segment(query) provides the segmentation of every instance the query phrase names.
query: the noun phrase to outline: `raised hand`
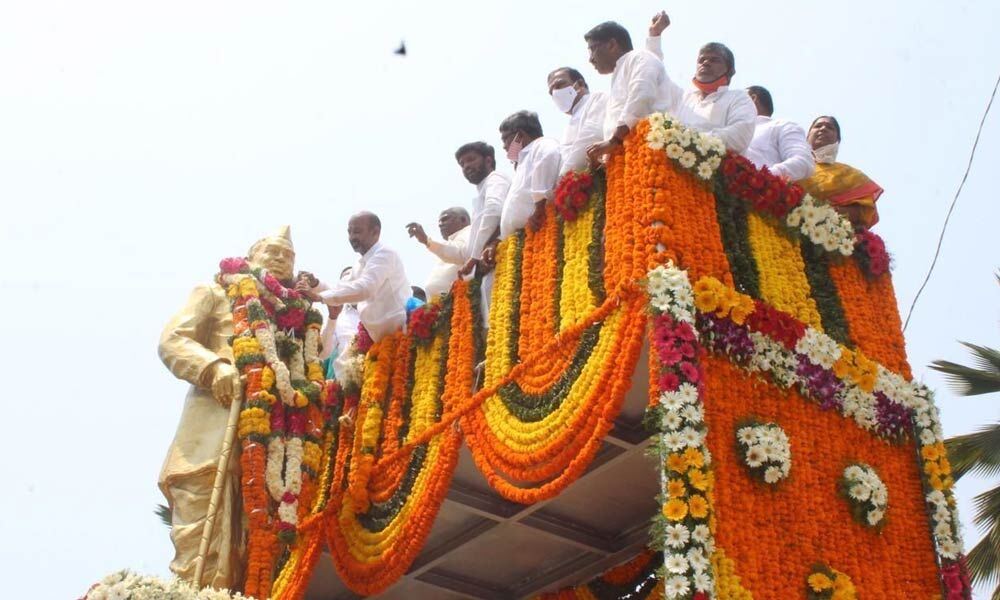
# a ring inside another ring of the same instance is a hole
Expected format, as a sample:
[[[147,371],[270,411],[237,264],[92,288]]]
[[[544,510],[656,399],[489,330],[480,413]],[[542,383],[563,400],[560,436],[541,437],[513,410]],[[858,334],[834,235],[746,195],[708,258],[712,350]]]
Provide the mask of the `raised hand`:
[[[412,237],[422,244],[426,245],[428,242],[428,237],[421,225],[415,222],[412,222],[407,225],[407,231],[410,237]]]
[[[669,17],[665,11],[661,11],[652,17],[649,29],[649,37],[659,37],[670,24],[670,20]]]

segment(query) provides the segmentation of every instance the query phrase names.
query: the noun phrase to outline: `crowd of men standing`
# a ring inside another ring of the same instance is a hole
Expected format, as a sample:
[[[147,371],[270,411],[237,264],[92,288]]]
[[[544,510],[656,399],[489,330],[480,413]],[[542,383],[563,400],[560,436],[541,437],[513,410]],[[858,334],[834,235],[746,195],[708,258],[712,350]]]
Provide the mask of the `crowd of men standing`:
[[[548,93],[559,110],[570,117],[563,141],[545,136],[537,113],[521,110],[510,115],[499,124],[500,139],[506,158],[514,164],[513,178],[498,172],[494,147],[480,140],[462,145],[454,155],[463,175],[478,191],[471,207],[449,207],[440,213],[438,227],[441,239],[433,239],[418,222],[407,224],[408,234],[439,259],[422,289],[429,300],[447,292],[457,277],[481,276],[484,311],[488,314],[497,243],[522,228],[540,228],[559,179],[568,171],[599,167],[609,154],[615,152],[635,125],[655,112],[668,112],[685,125],[720,138],[729,151],[744,155],[758,167],[803,186],[813,196],[832,205],[858,228],[868,228],[879,220],[874,204],[883,190],[860,171],[835,161],[841,137],[839,124],[833,116],[818,116],[807,131],[796,123],[773,118],[774,102],[767,89],[756,84],[745,89],[729,87],[736,72],[734,53],[722,43],[710,42],[698,51],[695,76],[686,90],[668,76],[662,60],[661,35],[671,23],[666,12],[653,16],[644,48],[634,48],[628,30],[613,21],[599,24],[584,35],[591,63],[599,74],[611,76],[609,92],[591,92],[581,72],[571,67],[558,67],[547,76]],[[361,323],[375,341],[406,325],[407,306],[416,303],[399,254],[380,242],[381,222],[376,215],[365,211],[351,217],[348,227],[350,245],[361,256],[358,264],[342,271],[340,281],[324,284],[308,273],[302,273],[296,286],[310,298],[328,305],[330,320],[324,333],[325,355],[330,357],[334,376],[338,374],[336,355],[343,352]]]

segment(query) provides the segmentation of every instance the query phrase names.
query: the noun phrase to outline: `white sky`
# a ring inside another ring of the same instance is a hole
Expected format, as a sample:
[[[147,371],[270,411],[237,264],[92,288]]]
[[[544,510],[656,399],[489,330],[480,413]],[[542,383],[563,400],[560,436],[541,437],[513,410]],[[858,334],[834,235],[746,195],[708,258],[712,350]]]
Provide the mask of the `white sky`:
[[[690,80],[698,45],[711,39],[727,43],[737,55],[736,85],[764,84],[775,95],[776,115],[806,124],[817,114],[835,113],[843,126],[842,160],[862,168],[884,187],[879,231],[895,256],[895,287],[905,314],[932,256],[941,222],[966,164],[972,138],[1000,66],[1000,4],[992,1],[839,2],[676,3],[587,1],[462,3],[170,2],[33,0],[0,4],[0,240],[2,305],[0,364],[6,365],[8,422],[0,465],[0,564],[4,565],[5,597],[77,598],[92,581],[122,566],[165,576],[172,551],[166,531],[151,512],[160,500],[156,477],[178,419],[186,385],[173,379],[155,356],[158,331],[196,283],[210,280],[219,258],[243,253],[256,238],[291,223],[300,267],[329,277],[354,260],[344,232],[349,214],[365,207],[382,215],[385,241],[403,252],[412,281],[420,283],[432,263],[426,251],[405,237],[404,223],[419,219],[432,231],[439,209],[469,201],[474,192],[454,163],[453,152],[461,143],[481,138],[500,147],[496,127],[505,115],[522,108],[538,110],[547,133],[560,137],[566,122],[547,97],[544,77],[554,66],[576,65],[596,90],[609,84],[588,65],[583,33],[602,20],[618,19],[641,45],[650,15],[665,7],[674,21],[664,40],[667,70],[678,82]],[[1000,152],[1000,114],[988,119],[972,174],[955,214],[939,265],[910,326],[908,347],[916,375],[937,389],[947,435],[964,432],[997,419],[996,397],[957,399],[925,365],[936,357],[968,362],[956,338],[1000,347],[996,329],[1000,294],[994,279]],[[958,488],[965,522],[971,522],[971,498],[984,484],[963,482]],[[402,37],[411,53],[404,59],[391,54]]]

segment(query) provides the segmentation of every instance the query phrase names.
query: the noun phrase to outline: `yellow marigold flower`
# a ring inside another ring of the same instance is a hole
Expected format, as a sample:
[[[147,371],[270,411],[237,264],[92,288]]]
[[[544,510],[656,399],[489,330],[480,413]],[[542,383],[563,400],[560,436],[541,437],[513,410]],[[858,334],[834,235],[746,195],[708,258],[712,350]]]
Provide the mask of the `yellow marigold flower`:
[[[710,312],[715,310],[719,306],[720,296],[718,292],[719,288],[717,285],[719,282],[713,278],[705,277],[697,281],[693,288],[695,295],[695,304],[697,309],[702,312]]]
[[[929,461],[924,463],[924,470],[927,475],[932,476],[940,476],[941,474],[940,468],[937,462]]]
[[[295,406],[301,408],[307,406],[309,402],[308,398],[301,392],[296,389],[294,396],[294,402]]]
[[[844,597],[852,597],[855,592],[855,589],[851,580],[845,573],[833,569],[835,576],[833,583],[833,587],[835,591],[835,598],[838,593],[849,593],[850,595]]]
[[[272,394],[265,391],[261,391],[257,393],[256,399],[260,401],[267,402],[268,404],[272,404],[276,402],[277,398]]]
[[[808,578],[808,583],[811,589],[816,592],[820,592],[833,588],[833,582],[825,573],[813,573]]]
[[[951,466],[946,456],[941,456],[939,461],[940,473],[943,475],[949,475],[951,472]]]
[[[924,459],[928,461],[932,461],[936,460],[939,456],[938,448],[936,444],[932,445],[924,446],[921,450],[921,454]]]
[[[687,463],[681,454],[677,453],[672,453],[668,456],[667,463],[667,467],[671,470],[680,473],[686,472]]]
[[[954,485],[954,479],[949,476],[942,479],[942,486],[943,490],[950,490]]]
[[[836,377],[843,380],[848,374],[850,370],[850,363],[846,356],[846,351],[842,351],[843,353],[840,359],[835,362],[832,369]]]
[[[687,472],[688,480],[693,487],[701,491],[705,491],[709,486],[709,479],[704,472],[698,469],[692,469]]]
[[[314,362],[308,364],[307,369],[307,378],[311,381],[317,382],[321,382],[325,377],[323,370],[319,363]]]
[[[663,514],[668,520],[675,521],[683,520],[688,515],[688,505],[682,500],[676,499],[672,499],[665,503],[662,509]]]
[[[259,295],[255,281],[249,277],[242,278],[239,283],[239,294],[243,296],[252,297],[256,297]]]
[[[261,377],[261,385],[262,389],[267,390],[271,389],[275,382],[275,375],[273,371],[270,367],[266,366],[262,368]]]
[[[698,448],[689,448],[683,452],[683,457],[688,467],[700,468],[704,466],[704,455]]]
[[[864,391],[869,393],[873,391],[876,383],[876,375],[870,372],[867,372],[855,379],[858,386]]]
[[[734,322],[739,325],[743,325],[748,317],[756,309],[753,300],[748,296],[739,293],[737,304],[732,308],[731,317]]]
[[[935,490],[940,491],[944,491],[944,486],[943,482],[941,478],[935,474],[929,476],[928,481],[929,485]]]
[[[688,502],[691,516],[698,519],[703,519],[708,516],[709,503],[704,496],[698,495],[692,495]]]
[[[682,497],[686,495],[686,485],[681,479],[670,479],[667,485],[667,492],[669,497],[672,498]]]
[[[228,285],[226,294],[228,298],[236,298],[239,294],[239,288],[238,284],[234,284]]]

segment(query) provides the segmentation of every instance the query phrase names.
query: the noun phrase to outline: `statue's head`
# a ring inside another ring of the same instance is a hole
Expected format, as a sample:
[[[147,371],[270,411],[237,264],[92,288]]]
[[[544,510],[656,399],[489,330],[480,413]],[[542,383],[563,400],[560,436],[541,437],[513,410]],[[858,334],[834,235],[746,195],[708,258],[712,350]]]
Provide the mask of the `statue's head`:
[[[288,281],[293,277],[295,252],[290,233],[290,227],[286,225],[281,228],[278,233],[258,240],[249,250],[247,258],[252,267],[264,268],[279,280]]]

